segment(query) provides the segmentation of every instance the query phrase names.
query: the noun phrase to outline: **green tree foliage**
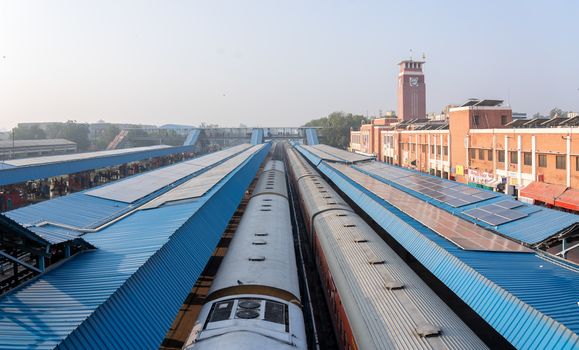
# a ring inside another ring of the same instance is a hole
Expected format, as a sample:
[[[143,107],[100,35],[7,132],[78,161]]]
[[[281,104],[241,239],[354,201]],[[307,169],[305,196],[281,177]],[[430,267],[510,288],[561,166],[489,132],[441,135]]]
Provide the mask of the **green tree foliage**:
[[[565,117],[567,116],[567,112],[566,112],[561,109],[557,107],[554,108],[550,110],[552,111],[549,112],[549,116],[552,118],[556,116],[561,117]]]
[[[67,121],[66,123],[52,124],[47,127],[47,138],[61,138],[69,140],[75,142],[79,151],[87,151],[90,145],[89,138],[89,125],[85,123],[77,123],[74,121]]]
[[[38,125],[33,125],[29,127],[23,127],[19,126],[13,129],[14,139],[19,140],[29,140],[46,139],[46,134]]]
[[[359,128],[361,124],[369,122],[367,118],[361,115],[354,115],[350,113],[340,112],[334,112],[326,117],[313,120],[305,124],[306,127],[321,127],[318,131],[320,137],[323,138],[325,144],[344,149],[347,149],[350,139],[350,130]]]

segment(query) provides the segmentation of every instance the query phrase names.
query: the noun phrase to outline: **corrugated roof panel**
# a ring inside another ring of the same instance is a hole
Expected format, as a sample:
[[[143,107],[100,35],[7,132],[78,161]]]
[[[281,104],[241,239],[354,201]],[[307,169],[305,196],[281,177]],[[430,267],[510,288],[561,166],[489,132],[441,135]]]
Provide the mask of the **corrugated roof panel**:
[[[25,226],[31,225],[45,221],[67,225],[81,228],[86,227],[105,218],[124,211],[129,206],[125,203],[85,195],[84,193],[80,192],[62,197],[16,209],[5,213],[5,215]]]
[[[565,348],[571,349],[579,347],[579,314],[577,310],[577,295],[579,295],[579,273],[577,268],[538,255],[528,254],[471,251],[461,249],[425,227],[391,205],[352,182],[324,163],[319,168],[325,174],[343,191],[420,262],[479,314],[484,319],[516,347],[533,349],[538,348],[560,348],[561,344],[565,344]]]
[[[140,160],[191,151],[191,146],[181,146],[177,147],[156,147],[138,151],[130,149],[107,151],[105,152],[124,151],[102,156],[85,156],[67,160],[48,162],[44,160],[38,164],[17,166],[0,170],[0,185],[4,185],[24,182],[30,180],[34,180],[75,173],[83,171],[108,167]]]
[[[123,154],[147,151],[168,148],[171,146],[163,145],[153,145],[155,146],[139,147],[115,150],[99,151],[92,152],[76,153],[61,155],[48,156],[10,160],[4,162],[8,164],[19,167],[43,164],[58,163],[86,159],[104,157]]]
[[[200,273],[268,150],[267,146],[231,173],[226,180],[214,187],[204,196],[194,201],[146,211],[138,211],[98,232],[88,233],[83,237],[98,249],[81,254],[8,294],[0,298],[0,348],[12,349],[33,347],[47,349],[57,346],[64,349],[113,348],[158,348],[182,302]]]

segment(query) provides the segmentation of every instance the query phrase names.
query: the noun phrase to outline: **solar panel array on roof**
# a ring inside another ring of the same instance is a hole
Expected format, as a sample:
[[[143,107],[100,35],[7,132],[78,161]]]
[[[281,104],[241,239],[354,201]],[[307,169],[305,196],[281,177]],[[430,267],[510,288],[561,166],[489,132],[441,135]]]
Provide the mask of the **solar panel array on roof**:
[[[413,190],[436,200],[454,207],[459,207],[479,202],[488,199],[498,196],[493,192],[471,188],[466,188],[455,182],[446,181],[438,178],[413,173],[409,171],[381,164],[375,162],[373,163],[365,164],[358,166],[363,170],[396,183],[400,185]]]
[[[369,160],[373,159],[373,157],[359,154],[351,152],[334,147],[322,144],[318,144],[311,147],[321,151],[331,156],[336,157],[344,161],[355,163],[354,162]]]
[[[520,252],[531,253],[531,250],[519,244],[488,231],[440,208],[433,204],[419,199],[404,191],[391,186],[384,186],[383,182],[344,164],[331,164],[329,166],[347,176],[354,181],[388,202],[409,216],[419,221],[427,227],[464,250],[475,250]]]
[[[301,147],[319,158],[322,159],[335,162],[344,162],[344,160],[335,156],[329,154],[312,146],[304,145],[299,146]]]
[[[217,166],[193,178],[164,194],[154,199],[140,208],[145,209],[154,208],[169,202],[199,197],[203,195],[207,192],[221,180],[253,154],[263,147],[263,144],[254,146]]]
[[[89,195],[128,203],[132,203],[182,178],[198,171],[206,167],[210,166],[250,147],[247,143],[221,151],[166,167],[157,170],[132,177],[85,192]],[[125,191],[124,188],[131,188],[131,191]]]
[[[496,226],[516,220],[529,216],[528,214],[513,208],[521,207],[523,204],[507,200],[476,208],[464,211],[464,214],[487,223],[491,225]]]

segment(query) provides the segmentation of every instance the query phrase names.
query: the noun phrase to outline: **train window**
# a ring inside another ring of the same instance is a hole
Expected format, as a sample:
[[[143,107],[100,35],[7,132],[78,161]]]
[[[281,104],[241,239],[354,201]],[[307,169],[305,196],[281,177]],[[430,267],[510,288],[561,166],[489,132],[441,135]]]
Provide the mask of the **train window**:
[[[271,199],[264,199],[262,201],[266,202],[270,202],[273,200]]]
[[[287,306],[281,303],[270,301],[266,301],[265,309],[264,320],[280,324],[285,324],[286,322]]]
[[[209,322],[214,322],[226,320],[230,318],[231,313],[234,303],[234,299],[225,301],[213,304],[211,312],[209,319]]]

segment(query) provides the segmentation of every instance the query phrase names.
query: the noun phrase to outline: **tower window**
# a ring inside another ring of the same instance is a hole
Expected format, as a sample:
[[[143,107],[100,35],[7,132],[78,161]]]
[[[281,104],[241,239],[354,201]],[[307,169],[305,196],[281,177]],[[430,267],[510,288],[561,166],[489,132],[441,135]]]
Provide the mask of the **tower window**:
[[[473,118],[473,124],[476,126],[478,126],[480,121],[480,117],[478,115],[474,115]]]
[[[506,125],[507,123],[507,116],[503,115],[501,117],[501,123],[502,125]]]

